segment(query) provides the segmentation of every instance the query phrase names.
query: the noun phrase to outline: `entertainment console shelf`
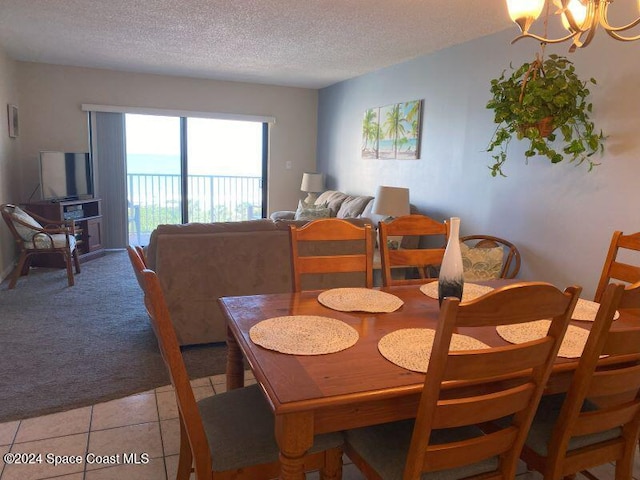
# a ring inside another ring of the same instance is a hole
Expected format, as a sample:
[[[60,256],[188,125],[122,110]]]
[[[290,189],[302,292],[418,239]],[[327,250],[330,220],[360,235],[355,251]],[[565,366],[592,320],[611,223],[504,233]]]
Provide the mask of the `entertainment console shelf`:
[[[46,218],[53,220],[73,220],[75,224],[78,254],[80,262],[84,262],[105,254],[102,242],[102,224],[101,199],[89,199],[87,200],[71,200],[56,202],[40,202],[30,203],[23,205],[27,210]],[[32,260],[31,265],[45,267],[65,267],[60,255],[41,254]]]

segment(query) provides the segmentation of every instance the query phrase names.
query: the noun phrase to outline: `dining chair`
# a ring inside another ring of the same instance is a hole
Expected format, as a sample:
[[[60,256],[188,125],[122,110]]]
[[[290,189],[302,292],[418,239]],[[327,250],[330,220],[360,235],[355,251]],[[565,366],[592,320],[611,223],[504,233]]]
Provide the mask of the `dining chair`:
[[[498,237],[486,235],[469,235],[460,238],[463,261],[464,281],[476,281],[500,278],[513,279],[518,274],[521,264],[521,254],[513,243]]]
[[[586,469],[615,461],[615,480],[632,479],[634,457],[640,429],[640,328],[610,328],[617,308],[640,308],[640,283],[626,289],[622,284],[610,284],[606,289],[583,352],[567,393],[543,398],[530,428],[530,433],[523,449],[522,458],[530,468],[542,473],[545,479],[559,479],[581,473],[590,478],[594,478]],[[607,365],[599,365],[599,358],[606,355]]]
[[[612,236],[609,249],[604,264],[594,298],[595,302],[600,302],[605,290],[612,279],[624,281],[631,284],[640,281],[640,257],[640,232],[625,235],[620,231],[615,231]],[[629,262],[629,258],[634,255],[638,262],[636,266]],[[627,257],[622,260],[618,260],[619,253]]]
[[[146,264],[144,260],[140,255],[140,252],[137,247],[133,247],[129,244],[126,248],[129,258],[131,264],[135,274],[136,279],[144,293],[144,285],[142,282],[142,278],[141,274],[143,270],[147,268]]]
[[[48,219],[24,210],[14,204],[0,204],[0,211],[18,247],[19,257],[8,288],[13,289],[24,270],[28,274],[30,262],[34,255],[47,254],[54,254],[63,256],[67,272],[68,285],[72,287],[75,283],[72,265],[73,260],[76,273],[80,273],[80,265],[78,257],[74,221],[63,221]]]
[[[294,225],[290,226],[290,238],[293,290],[297,292],[310,289],[305,282],[306,278],[319,275],[332,274],[358,274],[352,280],[370,289],[373,285],[373,236],[371,225],[367,224],[360,226],[345,220],[334,218],[325,218],[312,221],[299,228]],[[337,246],[338,241],[341,246]]]
[[[180,427],[180,444],[177,480],[187,480],[193,470],[197,480],[206,479],[265,480],[278,477],[279,471],[279,448],[275,440],[275,427],[274,416],[258,385],[235,389],[209,397],[196,402],[161,287],[155,272],[145,269],[135,270],[140,282],[144,287],[145,301],[162,356],[168,371],[177,401]],[[337,480],[341,478],[343,437],[339,433],[316,435],[313,444],[304,460],[305,469],[320,470],[320,478],[324,480]]]
[[[146,257],[146,254],[143,247],[139,245],[135,245],[134,247],[139,257],[145,266],[146,268],[148,265]]]
[[[447,224],[439,222],[425,215],[413,214],[394,218],[390,222],[381,221],[378,226],[379,236],[379,246],[381,261],[383,286],[415,284],[423,284],[425,278],[431,278],[429,269],[441,265],[449,232]],[[392,237],[403,237],[405,236],[436,237],[441,244],[434,248],[401,248],[393,243]],[[410,267],[418,270],[418,278],[396,278],[392,274],[392,270],[399,267],[405,267],[405,274]]]
[[[345,431],[345,452],[368,479],[410,480],[435,478],[442,480],[465,478],[500,479],[513,479],[523,443],[580,293],[581,287],[570,286],[563,292],[546,282],[516,283],[497,289],[477,299],[461,304],[457,298],[448,297],[443,301],[415,420],[411,419]],[[474,328],[525,323],[550,318],[550,326],[546,336],[525,343],[475,350],[449,351],[453,334],[461,329],[470,336]],[[487,428],[490,422],[506,417],[510,419],[506,424]]]

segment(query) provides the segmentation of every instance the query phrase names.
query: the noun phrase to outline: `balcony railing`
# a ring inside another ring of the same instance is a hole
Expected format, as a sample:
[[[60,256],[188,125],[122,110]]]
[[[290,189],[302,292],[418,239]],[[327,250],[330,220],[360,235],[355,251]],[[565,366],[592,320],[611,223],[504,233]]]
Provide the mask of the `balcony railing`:
[[[241,221],[262,218],[262,181],[260,177],[201,175],[189,175],[187,179],[188,197],[188,222],[199,222]],[[143,244],[153,230],[160,224],[182,224],[181,206],[182,192],[181,176],[168,174],[127,174],[127,182],[129,206],[129,234],[131,243]]]

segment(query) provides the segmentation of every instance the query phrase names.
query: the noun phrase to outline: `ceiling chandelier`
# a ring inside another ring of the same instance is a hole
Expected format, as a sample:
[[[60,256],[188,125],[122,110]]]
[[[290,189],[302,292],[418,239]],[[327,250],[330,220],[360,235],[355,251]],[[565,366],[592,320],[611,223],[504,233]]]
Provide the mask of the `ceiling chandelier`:
[[[546,0],[547,6],[547,13],[545,19],[545,36],[541,36],[528,32],[531,26],[540,15],[545,5],[545,0],[506,0],[510,17],[519,27],[522,33],[514,39],[512,43],[526,37],[536,39],[543,43],[557,43],[572,40],[570,51],[587,46],[593,38],[599,25],[613,38],[622,41],[632,41],[640,39],[640,34],[635,36],[624,36],[620,34],[640,24],[640,17],[627,25],[615,27],[610,24],[608,18],[608,9],[613,0]],[[551,1],[558,9],[555,13],[561,16],[561,20],[564,27],[569,33],[562,38],[552,39],[546,38],[546,24],[549,14],[549,10]],[[640,9],[640,0],[637,0],[639,11]]]

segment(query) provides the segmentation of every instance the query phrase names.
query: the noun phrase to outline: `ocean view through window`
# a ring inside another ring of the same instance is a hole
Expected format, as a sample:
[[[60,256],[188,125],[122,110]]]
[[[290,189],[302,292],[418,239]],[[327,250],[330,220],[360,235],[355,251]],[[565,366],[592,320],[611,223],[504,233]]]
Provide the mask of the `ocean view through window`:
[[[128,235],[130,244],[147,244],[151,232],[160,224],[175,224],[193,222],[237,221],[261,218],[263,213],[263,175],[266,159],[264,154],[265,128],[261,122],[128,114],[125,116],[126,128],[126,159],[127,165]]]

